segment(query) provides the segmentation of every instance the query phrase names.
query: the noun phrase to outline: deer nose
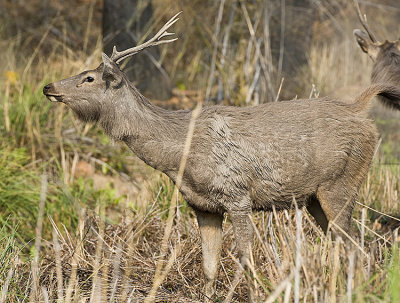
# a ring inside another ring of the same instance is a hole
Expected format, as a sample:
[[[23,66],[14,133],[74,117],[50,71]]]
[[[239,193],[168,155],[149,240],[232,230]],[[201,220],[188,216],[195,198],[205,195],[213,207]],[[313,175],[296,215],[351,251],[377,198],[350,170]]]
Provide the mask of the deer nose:
[[[47,85],[43,87],[43,94],[45,94],[51,89],[52,85],[51,84],[47,84]]]

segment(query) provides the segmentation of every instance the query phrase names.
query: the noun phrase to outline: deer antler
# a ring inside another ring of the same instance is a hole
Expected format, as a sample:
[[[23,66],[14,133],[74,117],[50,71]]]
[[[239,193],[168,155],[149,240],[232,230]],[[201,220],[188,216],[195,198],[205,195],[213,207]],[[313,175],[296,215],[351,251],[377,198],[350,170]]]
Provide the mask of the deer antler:
[[[378,42],[378,41],[373,33],[369,28],[367,21],[367,18],[365,14],[364,15],[361,13],[359,5],[358,0],[354,0],[354,4],[357,11],[358,16],[359,20],[364,28],[368,34],[368,35],[372,41],[373,42],[375,43]]]
[[[166,43],[172,42],[178,39],[178,38],[171,39],[167,40],[159,40],[165,37],[175,34],[167,32],[167,29],[171,27],[175,22],[179,20],[178,16],[182,13],[180,11],[170,19],[157,33],[154,37],[144,43],[120,52],[117,51],[115,45],[112,52],[111,58],[117,65],[123,60],[138,53],[146,48]]]

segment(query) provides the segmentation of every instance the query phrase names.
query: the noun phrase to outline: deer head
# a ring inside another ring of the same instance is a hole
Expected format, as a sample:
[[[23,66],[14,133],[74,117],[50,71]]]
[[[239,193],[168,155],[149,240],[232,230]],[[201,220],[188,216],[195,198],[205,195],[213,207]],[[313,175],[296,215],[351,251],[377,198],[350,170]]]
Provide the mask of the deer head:
[[[133,104],[140,95],[120,69],[118,64],[123,60],[134,55],[149,47],[174,41],[178,38],[168,39],[161,39],[174,33],[167,33],[167,29],[173,25],[178,19],[179,12],[169,20],[157,33],[154,37],[142,44],[124,51],[118,52],[114,46],[113,52],[110,58],[104,52],[102,55],[102,62],[96,69],[85,71],[75,76],[44,86],[43,91],[44,95],[51,101],[56,102],[63,102],[75,112],[79,119],[85,122],[97,122],[111,108],[124,112],[123,106],[133,106],[126,103],[117,103],[121,100],[129,100]],[[132,94],[136,94],[136,98],[132,98]]]
[[[400,40],[392,41],[388,41],[380,42],[369,28],[367,21],[366,16],[361,13],[357,0],[354,0],[356,10],[357,10],[359,20],[366,32],[356,28],[353,32],[355,36],[356,40],[363,52],[367,53],[374,62],[374,65],[371,77],[372,83],[379,83],[377,82],[390,83],[399,87],[400,83]]]
[[[367,53],[375,63],[381,61],[385,58],[390,58],[394,60],[394,62],[399,63],[400,51],[400,40],[392,41],[387,40],[383,42],[377,41],[372,40],[368,34],[363,31],[359,29],[355,29],[353,32],[356,38],[356,40],[363,52]]]

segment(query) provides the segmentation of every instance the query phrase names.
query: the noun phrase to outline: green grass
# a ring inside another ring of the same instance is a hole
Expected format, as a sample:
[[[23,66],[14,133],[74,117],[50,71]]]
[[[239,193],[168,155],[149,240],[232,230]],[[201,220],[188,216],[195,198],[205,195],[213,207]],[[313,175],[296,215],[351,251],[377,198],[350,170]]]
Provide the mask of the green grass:
[[[14,235],[21,241],[28,241],[34,237],[37,218],[40,190],[40,176],[45,169],[45,165],[35,166],[30,164],[30,159],[25,148],[13,148],[0,146],[0,219],[1,225],[9,231],[17,230]],[[98,190],[94,189],[92,181],[79,178],[72,184],[68,186],[62,184],[58,178],[53,176],[50,180],[45,209],[47,215],[51,216],[55,221],[66,226],[68,230],[73,230],[77,227],[78,217],[78,211],[83,207],[94,209],[99,203],[110,207],[118,204],[121,198],[115,196],[115,190],[111,188],[106,188]],[[51,235],[51,226],[47,220],[43,234],[44,237]]]
[[[391,253],[392,253],[392,257],[389,262],[387,266],[388,276],[388,284],[386,297],[389,299],[388,302],[400,302],[400,251],[399,246],[398,244],[393,246]]]
[[[29,157],[26,152],[26,148],[16,148],[12,149],[8,145],[4,143],[0,145],[0,219],[2,226],[6,227],[8,231],[13,231],[18,225],[24,231],[24,235],[17,233],[18,238],[26,240],[33,237],[33,233],[36,222],[36,216],[40,190],[38,177],[37,173],[39,170],[26,167],[29,163]]]

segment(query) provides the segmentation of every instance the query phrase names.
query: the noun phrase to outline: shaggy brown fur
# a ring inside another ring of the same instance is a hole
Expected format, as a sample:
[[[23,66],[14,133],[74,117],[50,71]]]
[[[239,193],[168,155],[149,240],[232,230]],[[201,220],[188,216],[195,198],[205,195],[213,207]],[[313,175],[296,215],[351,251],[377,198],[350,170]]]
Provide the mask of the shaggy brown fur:
[[[294,199],[299,206],[306,206],[325,232],[330,222],[349,232],[351,214],[358,191],[368,171],[377,142],[377,133],[374,123],[366,117],[372,97],[376,95],[385,96],[394,107],[399,108],[400,89],[383,84],[375,84],[367,89],[351,104],[328,98],[278,102],[243,108],[220,106],[205,107],[196,121],[191,147],[180,190],[187,201],[196,212],[202,240],[203,264],[206,281],[205,301],[212,297],[215,291],[215,279],[218,268],[222,239],[222,222],[224,213],[228,213],[233,225],[241,262],[246,265],[250,257],[253,233],[250,217],[252,210],[272,210],[273,205],[277,210],[290,208]],[[64,102],[84,121],[97,121],[111,138],[124,141],[133,152],[149,165],[162,171],[174,181],[176,180],[191,115],[191,111],[168,111],[153,105],[137,91],[113,61],[103,54],[103,63],[97,68],[43,87],[44,93],[50,100]],[[250,286],[250,300],[254,300]]]

